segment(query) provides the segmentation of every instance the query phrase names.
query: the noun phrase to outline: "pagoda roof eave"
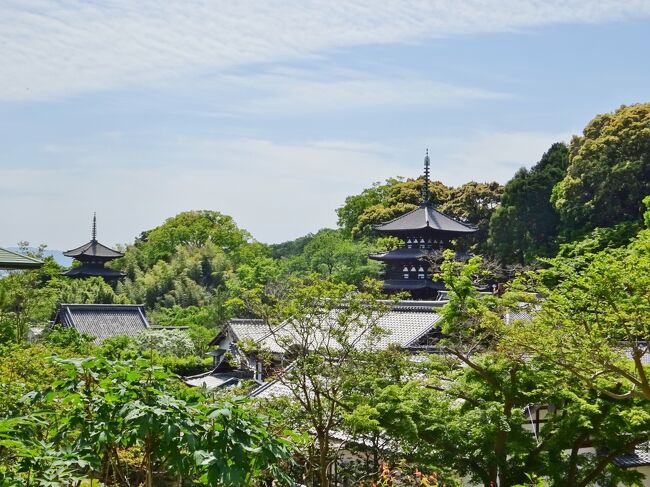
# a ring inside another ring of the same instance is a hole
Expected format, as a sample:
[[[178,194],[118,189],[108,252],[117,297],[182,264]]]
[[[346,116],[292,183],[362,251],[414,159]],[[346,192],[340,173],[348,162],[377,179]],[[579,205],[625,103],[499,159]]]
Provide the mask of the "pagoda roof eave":
[[[74,249],[69,250],[63,253],[64,256],[75,258],[82,256],[98,257],[108,259],[113,259],[123,257],[123,253],[114,250],[106,246],[95,240],[91,240],[85,244]]]
[[[429,279],[391,279],[383,281],[383,289],[389,291],[398,291],[403,290],[405,291],[421,289],[446,290],[445,286],[443,282],[436,282]]]
[[[417,248],[418,249],[412,249],[403,248],[389,251],[379,254],[370,254],[368,257],[373,260],[382,261],[397,261],[406,260],[421,259],[427,256],[430,252],[429,250]]]
[[[126,276],[126,273],[113,269],[101,267],[88,267],[82,265],[71,269],[62,273],[62,275],[69,277],[102,277],[106,279],[118,279]]]
[[[423,231],[429,229],[436,232],[444,232],[450,235],[462,235],[476,232],[477,228],[472,225],[457,220],[442,213],[435,209],[431,203],[425,203],[407,213],[387,222],[373,226],[374,230],[380,233],[391,234],[402,234],[417,231]]]
[[[383,229],[378,227],[372,228],[375,232],[387,235],[405,236],[412,233],[430,231],[440,236],[440,234],[451,237],[457,236],[468,235],[474,233],[479,229],[471,227],[463,231],[456,231],[442,230],[434,227],[423,225],[424,226],[402,229]]]

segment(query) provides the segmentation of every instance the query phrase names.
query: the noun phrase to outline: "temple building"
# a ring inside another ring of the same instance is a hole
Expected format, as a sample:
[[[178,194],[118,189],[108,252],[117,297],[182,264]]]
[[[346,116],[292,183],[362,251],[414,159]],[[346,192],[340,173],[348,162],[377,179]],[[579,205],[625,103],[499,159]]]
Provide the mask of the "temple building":
[[[64,256],[71,257],[81,264],[63,273],[63,275],[74,278],[101,277],[108,281],[114,281],[126,275],[123,272],[105,267],[106,263],[117,258],[123,257],[124,254],[105,246],[97,241],[96,236],[96,214],[93,218],[92,236],[91,241],[77,248],[64,252]]]
[[[78,333],[94,337],[97,345],[101,344],[105,339],[117,336],[135,336],[151,327],[146,317],[144,304],[60,304],[51,327],[57,325],[67,328],[75,329]]]
[[[379,234],[397,237],[403,242],[400,248],[379,254],[371,254],[369,258],[386,263],[383,286],[386,292],[409,292],[413,299],[431,299],[436,297],[439,291],[444,290],[444,284],[439,281],[434,281],[425,258],[433,251],[439,251],[449,248],[452,240],[476,232],[475,227],[452,218],[436,210],[430,199],[429,189],[430,161],[427,150],[425,158],[424,184],[422,192],[422,202],[419,207],[390,221],[375,226],[374,230]]]
[[[35,269],[39,268],[43,266],[43,262],[34,258],[12,251],[0,247],[0,270]]]

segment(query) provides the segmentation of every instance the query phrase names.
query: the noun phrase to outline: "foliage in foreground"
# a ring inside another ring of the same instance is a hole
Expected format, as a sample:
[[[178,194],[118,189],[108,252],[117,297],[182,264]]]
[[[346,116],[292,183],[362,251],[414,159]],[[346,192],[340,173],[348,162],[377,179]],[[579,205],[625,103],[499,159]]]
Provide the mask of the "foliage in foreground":
[[[254,412],[246,402],[240,399],[208,401],[199,393],[188,390],[166,371],[145,361],[115,362],[100,358],[62,359],[53,358],[53,366],[60,370],[62,376],[49,388],[26,395],[15,412],[0,418],[0,486],[7,487],[31,485],[70,486],[81,480],[98,481],[103,485],[122,486],[143,484],[148,487],[174,481],[178,485],[183,481],[203,485],[250,485],[263,478],[288,479],[284,470],[291,458],[291,442],[270,430],[268,419]]]

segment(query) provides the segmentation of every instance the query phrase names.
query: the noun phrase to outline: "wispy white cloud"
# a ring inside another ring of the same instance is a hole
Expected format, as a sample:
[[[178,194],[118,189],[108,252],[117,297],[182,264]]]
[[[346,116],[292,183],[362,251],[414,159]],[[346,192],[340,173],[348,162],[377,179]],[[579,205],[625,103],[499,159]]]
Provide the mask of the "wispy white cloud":
[[[459,140],[447,141],[442,144],[448,146],[448,151],[441,159],[443,166],[441,170],[445,175],[445,180],[450,184],[459,185],[471,180],[488,181],[494,180],[503,183],[509,180],[520,167],[530,167],[540,160],[542,155],[556,142],[568,142],[572,136],[571,132],[558,133],[536,132],[488,132],[484,131],[475,134],[463,142]]]
[[[252,63],[280,62],[356,45],[407,42],[460,34],[505,31],[556,23],[599,22],[650,15],[650,2],[643,0],[546,0],[446,0],[434,1],[412,0],[355,0],[343,2],[330,0],[307,0],[296,2],[242,0],[238,1],[116,0],[109,2],[87,2],[79,0],[7,0],[0,5],[0,100],[36,99],[73,95],[89,91],[122,88],[151,81],[185,76],[210,70],[224,70]],[[343,84],[334,87],[346,93],[355,93],[357,87]]]
[[[58,248],[72,247],[88,237],[88,220],[94,210],[100,215],[100,235],[105,243],[130,242],[143,230],[154,227],[180,211],[195,209],[215,209],[233,216],[239,225],[251,231],[256,238],[266,242],[281,241],[336,224],[335,210],[348,195],[357,193],[375,181],[398,175],[413,177],[419,176],[421,157],[382,143],[330,140],[295,143],[282,143],[264,139],[180,138],[164,142],[164,149],[157,147],[145,150],[127,145],[106,150],[96,146],[59,147],[56,155],[67,162],[65,167],[40,169],[6,168],[0,181],[0,207],[17,209],[0,214],[0,228],[5,229],[0,244],[9,245],[24,239]],[[506,182],[520,166],[532,166],[554,141],[569,139],[569,134],[514,132],[469,133],[463,140],[417,141],[420,148],[433,141],[434,177],[448,184],[461,184],[469,180]],[[177,164],[181,157],[188,162],[182,165]]]
[[[425,79],[414,73],[387,74],[367,73],[352,70],[316,71],[292,70],[245,76],[225,76],[223,82],[235,85],[242,89],[248,88],[259,93],[230,108],[233,112],[241,113],[282,115],[288,112],[294,117],[314,112],[323,113],[351,110],[382,109],[397,107],[401,109],[410,109],[414,106],[426,107],[451,105],[471,101],[512,99],[510,94],[479,88],[461,86]]]
[[[341,141],[320,141],[297,144],[285,144],[259,139],[193,139],[176,139],[166,145],[166,155],[172,163],[168,165],[157,149],[150,154],[156,164],[129,164],[135,149],[126,147],[124,153],[100,150],[96,147],[60,148],[59,156],[71,162],[56,170],[42,169],[7,168],[0,183],[0,207],[20,208],[20,212],[0,214],[0,227],[8,230],[1,236],[6,246],[24,238],[35,243],[44,242],[55,248],[71,246],[87,237],[87,227],[84,217],[96,210],[101,217],[101,231],[107,243],[129,242],[143,230],[159,224],[180,211],[194,209],[216,209],[234,217],[238,223],[263,241],[278,241],[336,224],[335,208],[341,204],[346,196],[360,190],[372,180],[393,175],[395,165],[386,149],[379,145]],[[175,162],[180,154],[189,162],[182,166]]]

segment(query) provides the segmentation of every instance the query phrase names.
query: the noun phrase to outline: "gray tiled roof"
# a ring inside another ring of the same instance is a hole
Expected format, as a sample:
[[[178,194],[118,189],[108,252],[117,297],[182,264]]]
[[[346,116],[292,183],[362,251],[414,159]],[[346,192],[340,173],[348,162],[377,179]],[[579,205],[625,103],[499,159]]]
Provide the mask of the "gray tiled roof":
[[[269,328],[265,321],[260,319],[233,319],[228,322],[228,326],[237,340],[249,339],[255,342],[257,342],[269,334]]]
[[[276,379],[253,390],[248,396],[251,397],[261,399],[274,399],[276,398],[290,396],[291,392],[289,388],[278,379]]]
[[[0,269],[29,269],[42,267],[43,263],[39,260],[2,248],[0,248]]]
[[[215,389],[238,383],[241,379],[229,373],[218,373],[211,372],[192,377],[185,378],[184,381],[187,385],[194,387],[204,387],[209,390]]]
[[[133,336],[150,327],[145,315],[144,305],[98,304],[61,304],[55,318],[55,323],[74,328],[80,333],[96,337],[96,343],[100,343],[107,338],[120,335]]]
[[[406,348],[416,343],[419,338],[435,330],[441,316],[433,310],[433,304],[415,305],[410,306],[401,301],[390,310],[377,318],[376,325],[386,332],[376,340],[369,344],[363,336],[359,341],[360,346],[369,345],[378,350],[384,349],[393,344]],[[229,325],[235,335],[236,340],[250,339],[259,344],[263,349],[275,353],[282,353],[286,350],[281,344],[282,339],[290,339],[295,333],[291,322],[285,322],[271,333],[265,323],[261,320],[246,320],[242,323],[230,322]],[[311,345],[315,348],[322,347],[328,339],[330,346],[336,347],[331,336],[324,331],[311,333]],[[321,326],[322,330],[326,330],[336,322],[338,310],[325,317]],[[360,324],[359,328],[361,335],[365,334],[365,325]]]
[[[453,233],[472,233],[476,231],[475,227],[456,220],[438,211],[433,206],[426,204],[417,208],[388,222],[374,226],[378,232],[390,233],[395,231],[400,232],[415,230],[431,229]]]
[[[630,468],[642,466],[646,466],[650,465],[650,451],[643,449],[638,449],[631,453],[626,454],[616,457],[613,462],[617,466],[624,468]]]
[[[643,364],[650,364],[650,348],[647,342],[641,341],[636,343],[636,346],[634,347],[628,343],[629,344],[621,343],[623,355],[628,359],[632,360],[634,357],[635,348],[641,353],[640,362]]]
[[[282,382],[281,377],[277,377],[273,380],[263,384],[249,393],[249,397],[252,397],[260,399],[271,399],[289,396],[292,394],[290,388]],[[290,372],[294,365],[293,363],[287,366],[280,374],[282,375]]]
[[[210,343],[210,345],[218,345],[223,339],[226,333],[229,332],[234,336],[233,338],[237,341],[248,339],[256,342],[265,337],[269,332],[269,328],[264,320],[258,319],[247,319],[235,318],[228,321],[224,328]]]
[[[523,311],[509,311],[504,314],[504,319],[507,324],[511,324],[515,321],[519,320],[524,321],[532,321],[532,316],[529,312]]]

